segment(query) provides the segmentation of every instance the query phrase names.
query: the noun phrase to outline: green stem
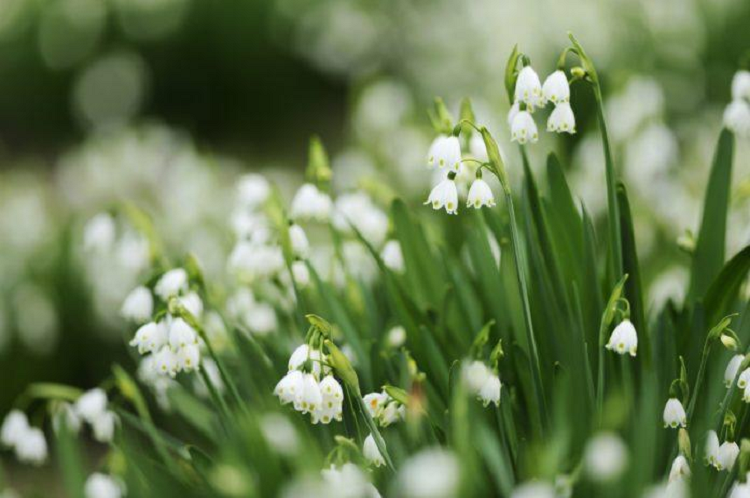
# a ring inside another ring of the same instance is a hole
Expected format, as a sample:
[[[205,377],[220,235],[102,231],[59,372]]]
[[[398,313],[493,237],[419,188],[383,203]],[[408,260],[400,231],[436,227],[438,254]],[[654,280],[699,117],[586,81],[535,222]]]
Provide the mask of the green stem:
[[[619,209],[616,194],[616,183],[614,163],[603,110],[603,100],[600,86],[598,80],[592,83],[597,106],[597,113],[603,145],[603,149],[605,158],[605,166],[607,190],[609,223],[612,276],[614,281],[618,281],[623,275],[623,260]]]
[[[388,452],[383,438],[359,393],[355,393],[356,398],[357,398],[360,411],[372,435],[378,449],[385,461],[387,466],[390,470],[395,472],[395,468]]]
[[[510,219],[511,237],[516,265],[516,273],[523,306],[523,313],[529,349],[530,363],[533,390],[539,409],[536,414],[540,435],[543,433],[547,417],[546,405],[544,397],[541,371],[537,345],[533,329],[527,283],[524,272],[525,262],[521,249],[514,206],[509,185],[504,190]]]
[[[692,395],[687,410],[687,416],[688,424],[691,422],[698,396],[705,376],[705,372],[711,344],[708,338],[704,344],[704,345],[699,369]]]
[[[231,420],[231,414],[225,400],[223,398],[216,388],[211,380],[209,375],[203,364],[201,364],[199,370],[201,375],[214,402],[220,410],[226,423]],[[223,424],[225,429],[227,425]]]
[[[597,386],[597,419],[600,423],[603,410],[604,387],[605,381],[605,364],[606,358],[605,353],[606,335],[608,327],[605,321],[606,312],[602,317],[600,324],[598,355],[599,358],[598,363]]]

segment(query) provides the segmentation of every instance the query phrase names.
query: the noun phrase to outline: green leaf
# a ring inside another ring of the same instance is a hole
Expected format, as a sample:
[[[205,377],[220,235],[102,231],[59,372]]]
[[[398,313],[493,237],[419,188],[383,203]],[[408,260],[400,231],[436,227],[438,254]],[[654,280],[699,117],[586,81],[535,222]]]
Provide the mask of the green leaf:
[[[719,138],[707,187],[704,203],[703,215],[692,263],[690,290],[688,296],[690,300],[694,301],[704,296],[711,283],[719,273],[724,263],[727,219],[730,195],[730,188],[734,139],[732,134],[728,130],[723,130]]]
[[[709,287],[704,301],[704,305],[709,323],[715,323],[719,317],[729,313],[733,304],[736,300],[741,286],[745,279],[747,274],[750,269],[750,246],[746,246],[727,263]]]
[[[72,498],[83,498],[83,488],[85,479],[85,475],[81,458],[81,453],[76,436],[68,427],[65,414],[60,412],[55,415],[57,418],[57,443],[56,447],[57,459],[62,470],[63,481],[66,491],[66,495]]]
[[[510,104],[514,102],[515,85],[517,77],[517,73],[516,69],[520,55],[517,44],[515,44],[506,64],[504,81]]]
[[[306,172],[307,180],[326,191],[331,180],[332,173],[326,151],[319,137],[315,136],[310,138],[308,157],[308,164]]]

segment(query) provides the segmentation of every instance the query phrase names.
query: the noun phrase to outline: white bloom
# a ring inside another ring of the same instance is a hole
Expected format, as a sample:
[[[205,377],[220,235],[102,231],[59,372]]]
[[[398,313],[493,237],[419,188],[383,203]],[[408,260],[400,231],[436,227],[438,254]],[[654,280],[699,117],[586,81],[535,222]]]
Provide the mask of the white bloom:
[[[475,360],[468,364],[463,364],[461,371],[462,376],[461,376],[465,386],[472,394],[477,395],[484,385],[491,374],[490,370],[483,362]]]
[[[320,387],[314,375],[310,373],[304,373],[302,386],[303,390],[302,395],[299,399],[299,401],[295,401],[295,409],[303,413],[313,412],[321,406],[322,402],[322,396]]]
[[[528,111],[520,111],[514,116],[511,128],[511,133],[512,141],[516,141],[520,144],[526,144],[527,142],[534,143],[538,141],[538,132],[536,124]]]
[[[728,498],[750,498],[750,481],[746,480],[745,484],[738,481],[734,483],[728,495]]]
[[[731,88],[732,99],[735,100],[744,99],[750,101],[750,71],[742,70],[736,72],[733,78]]]
[[[245,241],[241,241],[236,244],[229,257],[228,266],[231,271],[235,271],[244,279],[251,279],[270,277],[281,271],[284,267],[284,259],[282,251],[280,247],[276,245],[263,245]]]
[[[100,388],[95,388],[86,392],[79,397],[75,404],[76,413],[84,420],[89,423],[93,423],[96,419],[106,411],[107,407],[108,399],[104,390]]]
[[[515,488],[511,494],[511,498],[556,498],[555,490],[553,486],[547,483],[541,482],[528,482],[530,483],[525,483]]]
[[[467,201],[467,207],[473,207],[478,209],[484,206],[490,207],[495,206],[494,196],[488,184],[481,178],[475,179],[470,188]]]
[[[305,362],[310,358],[312,358],[311,351],[307,344],[302,344],[295,349],[291,355],[288,364],[288,368],[290,371],[300,369]]]
[[[309,486],[305,486],[305,490],[297,494],[284,494],[284,498],[320,497],[353,498],[380,498],[380,495],[376,488],[368,481],[366,476],[360,468],[351,463],[347,463],[339,468],[333,466],[320,472],[326,486],[317,493],[314,491],[310,492]]]
[[[29,427],[22,433],[16,442],[15,447],[16,456],[20,462],[36,465],[40,465],[44,463],[47,458],[47,444],[43,433],[40,429],[33,427]]]
[[[709,430],[707,434],[704,451],[705,451],[704,457],[707,464],[715,466],[717,465],[720,445],[719,440],[717,433],[713,430]]]
[[[618,353],[622,355],[629,354],[634,357],[636,356],[638,341],[636,330],[632,323],[627,319],[625,319],[614,328],[608,343],[605,347],[610,350]]]
[[[168,340],[168,330],[166,324],[163,322],[156,323],[152,321],[141,326],[136,332],[135,337],[129,342],[130,346],[137,347],[140,354],[157,351],[167,344]]]
[[[147,322],[151,317],[153,312],[153,298],[149,289],[143,286],[139,286],[129,293],[125,299],[121,308],[121,315],[127,319],[139,323]]]
[[[352,227],[359,231],[366,240],[375,246],[381,246],[387,234],[388,226],[388,217],[371,199],[367,194],[361,191],[340,195],[336,200],[334,213],[332,221],[335,228],[345,233],[353,233]]]
[[[512,127],[512,125],[516,117],[520,111],[520,105],[517,101],[512,104],[512,105],[509,110],[507,117],[507,123],[509,127]]]
[[[392,348],[397,348],[404,344],[406,340],[406,331],[404,327],[399,325],[400,326],[395,326],[390,329],[387,334],[387,341],[388,345]]]
[[[740,452],[739,446],[734,442],[725,441],[720,447],[718,453],[715,467],[720,471],[724,470],[731,471]]]
[[[383,427],[386,427],[398,421],[403,418],[405,413],[402,405],[394,400],[387,403],[383,409],[379,414],[378,420]]]
[[[458,195],[456,186],[454,181],[450,178],[446,178],[436,185],[432,190],[425,204],[431,204],[434,210],[439,210],[445,207],[446,212],[449,214],[456,214],[458,205]]]
[[[570,95],[570,88],[567,77],[563,70],[556,70],[545,79],[542,89],[544,100],[551,102],[556,105],[569,101]]]
[[[469,150],[472,157],[478,160],[486,163],[489,159],[487,152],[486,145],[482,136],[480,133],[472,133],[469,143]]]
[[[178,300],[182,306],[196,318],[200,318],[203,312],[203,303],[199,295],[195,292],[190,292],[183,296],[178,298]]]
[[[381,253],[381,257],[385,266],[395,272],[399,273],[403,272],[405,268],[403,255],[400,244],[397,240],[389,240],[385,245]]]
[[[303,375],[301,371],[297,370],[292,370],[287,373],[277,384],[274,390],[274,395],[278,396],[282,404],[287,404],[291,402],[297,403],[300,402],[304,391]]]
[[[732,384],[737,376],[739,369],[744,358],[744,355],[738,354],[732,357],[728,363],[724,375],[724,383],[727,388],[731,387]]]
[[[177,357],[170,347],[165,346],[155,353],[155,363],[156,371],[163,375],[168,375],[171,377],[175,376],[179,367],[179,362]]]
[[[517,102],[523,102],[532,110],[537,107],[543,106],[543,94],[540,80],[536,72],[529,66],[524,66],[519,73],[515,87],[515,96],[514,100]]]
[[[306,263],[298,260],[293,262],[291,267],[292,271],[292,274],[297,285],[301,287],[305,287],[309,285],[310,281],[310,276],[309,269]]]
[[[57,432],[60,429],[59,424],[61,420],[65,425],[66,428],[73,433],[76,434],[80,431],[82,423],[81,417],[78,414],[74,406],[67,402],[61,404],[58,415],[60,418],[53,418],[53,426]]]
[[[619,436],[613,433],[603,432],[593,437],[586,445],[584,458],[586,470],[589,476],[595,480],[601,481],[605,481],[613,479],[619,476],[627,466],[628,460],[628,449]]]
[[[113,411],[106,411],[95,418],[91,423],[93,431],[94,437],[97,441],[104,443],[108,443],[112,441],[117,421],[117,417]]]
[[[265,177],[259,174],[247,174],[240,177],[237,187],[238,201],[242,206],[253,209],[265,202],[270,192],[270,186]]]
[[[198,340],[197,334],[193,328],[183,319],[178,317],[172,320],[169,329],[169,343],[173,350],[176,351],[190,344],[197,344]]]
[[[112,216],[107,213],[101,213],[96,215],[87,222],[84,228],[83,239],[84,250],[102,252],[109,251],[114,245],[116,234],[115,222]]]
[[[286,417],[275,413],[270,413],[263,416],[260,421],[260,426],[262,434],[272,448],[281,454],[289,456],[295,454],[299,446],[299,439],[295,428]]]
[[[684,456],[680,454],[674,460],[672,464],[669,476],[669,481],[676,481],[674,480],[689,478],[691,475],[691,471],[687,460]]]
[[[321,394],[321,404],[316,410],[312,411],[312,422],[315,424],[319,422],[327,424],[334,420],[342,421],[343,391],[341,386],[332,375],[328,375],[320,382],[319,387]]]
[[[196,344],[189,344],[180,348],[176,355],[179,369],[185,372],[188,372],[199,369],[201,355],[199,346]]]
[[[437,167],[442,168],[447,167],[450,171],[458,172],[461,160],[461,150],[460,143],[457,137],[453,136],[439,135],[432,143],[429,149],[428,156],[428,165],[431,167]]]
[[[364,396],[363,400],[371,417],[378,418],[383,410],[388,399],[389,398],[387,394],[383,392],[384,393],[371,393]]]
[[[379,450],[372,434],[369,434],[365,440],[363,446],[363,454],[365,458],[369,463],[374,465],[378,467],[385,465],[385,461]]]
[[[257,303],[244,315],[244,321],[251,333],[261,336],[264,336],[276,330],[277,326],[277,320],[276,313],[273,307],[267,303]]]
[[[332,203],[330,197],[326,194],[322,192],[314,185],[309,183],[301,186],[295,195],[291,204],[291,216],[295,219],[311,219],[319,221],[325,221],[329,218],[332,207]]]
[[[737,384],[740,389],[743,389],[747,387],[750,383],[750,367],[745,369],[741,372],[739,377],[737,381]]]
[[[175,268],[164,273],[154,286],[154,291],[162,300],[166,301],[171,297],[175,296],[187,290],[188,286],[188,276],[186,271],[181,268]]]
[[[460,477],[460,467],[458,461],[452,452],[441,448],[430,448],[421,451],[407,460],[402,466],[397,479],[400,492],[399,496],[407,498],[453,498],[457,496]]]
[[[575,116],[569,103],[564,102],[557,105],[548,118],[547,127],[547,131],[561,133],[566,132],[570,134],[576,133],[576,129]]]
[[[298,224],[292,224],[289,228],[289,235],[293,253],[299,257],[306,258],[309,254],[310,246],[304,230]]]
[[[478,396],[486,408],[491,402],[498,406],[500,402],[502,384],[497,374],[491,372],[479,391]]]
[[[747,383],[747,384],[744,389],[743,394],[743,401],[747,402],[745,403],[750,403],[750,383]]]
[[[94,473],[89,476],[85,482],[84,491],[86,498],[121,498],[123,495],[123,488],[121,484],[111,476],[99,473]]]
[[[686,427],[687,423],[685,411],[681,402],[675,398],[670,398],[666,403],[663,414],[664,426],[665,428],[669,427],[673,428],[682,427]]]
[[[750,136],[750,103],[744,100],[733,100],[725,109],[723,117],[724,126],[728,129],[740,136]]]
[[[29,427],[28,420],[25,414],[18,410],[12,410],[5,418],[1,429],[0,430],[0,441],[4,446],[13,447],[17,444],[18,440],[28,431]]]

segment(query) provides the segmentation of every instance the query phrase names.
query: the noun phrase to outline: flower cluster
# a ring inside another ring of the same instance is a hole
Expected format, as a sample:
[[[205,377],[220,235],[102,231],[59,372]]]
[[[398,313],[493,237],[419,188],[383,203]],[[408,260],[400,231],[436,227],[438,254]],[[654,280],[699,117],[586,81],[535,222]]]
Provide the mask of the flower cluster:
[[[38,466],[42,464],[46,461],[48,455],[47,442],[41,429],[30,426],[27,418],[25,414],[18,410],[13,410],[6,417],[0,429],[0,442],[4,446],[13,449],[18,460],[22,462]]]
[[[342,417],[344,395],[342,387],[332,374],[328,358],[321,350],[312,348],[306,343],[296,348],[290,357],[288,364],[288,372],[276,385],[274,392],[282,404],[292,403],[295,410],[305,414],[309,413],[313,424],[321,423],[328,424],[334,420],[341,421]]]
[[[406,412],[406,406],[393,398],[385,391],[378,393],[370,393],[364,396],[363,400],[371,417],[382,427],[386,427],[396,422],[405,418]]]
[[[542,86],[538,76],[531,66],[526,65],[520,71],[516,80],[514,95],[514,101],[508,115],[508,123],[511,129],[511,139],[519,144],[534,143],[538,141],[539,135],[536,124],[532,116],[535,110],[545,107],[547,103],[551,103],[555,106],[547,121],[547,131],[561,133],[566,132],[572,134],[576,132],[575,117],[569,102],[570,96],[570,87],[564,71],[558,70],[549,75]]]
[[[482,401],[485,407],[492,403],[498,406],[500,402],[502,385],[497,373],[482,362],[475,360],[468,363],[464,362],[462,366],[462,379],[467,389],[480,400]]]
[[[705,453],[704,457],[706,464],[712,466],[719,471],[731,471],[740,452],[740,449],[737,443],[732,441],[726,441],[720,444],[718,435],[714,430],[708,430],[705,446]]]
[[[750,137],[750,71],[740,70],[734,76],[731,88],[732,102],[728,104],[724,112],[723,119],[725,127],[740,136],[746,137]]]
[[[130,343],[142,355],[149,355],[148,363],[160,374],[174,377],[180,372],[191,372],[199,367],[201,359],[200,339],[195,329],[181,316],[173,316],[168,309],[169,300],[174,299],[194,317],[199,318],[203,312],[203,303],[197,293],[189,289],[189,280],[187,272],[181,268],[175,268],[164,273],[153,287],[154,294],[161,300],[164,311],[159,319],[155,319],[144,324],[139,327]],[[145,318],[149,309],[153,312],[153,297],[146,287],[138,287],[130,294],[123,305],[123,313],[132,318]],[[145,297],[148,292],[149,298]]]
[[[79,431],[83,422],[87,423],[91,426],[94,438],[98,441],[104,443],[108,443],[112,441],[118,420],[117,415],[112,411],[108,409],[108,399],[104,390],[100,388],[94,388],[81,395],[76,401],[74,405],[65,407],[65,420],[69,429],[75,432]]]

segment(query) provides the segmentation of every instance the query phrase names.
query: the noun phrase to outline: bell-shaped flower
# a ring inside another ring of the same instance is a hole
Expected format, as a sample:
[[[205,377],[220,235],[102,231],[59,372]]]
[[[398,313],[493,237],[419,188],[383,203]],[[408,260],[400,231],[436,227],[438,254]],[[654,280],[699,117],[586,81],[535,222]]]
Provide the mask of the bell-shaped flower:
[[[732,81],[731,88],[732,99],[735,100],[744,99],[750,102],[750,71],[744,70],[736,71]]]
[[[448,214],[456,214],[458,206],[458,193],[455,183],[452,178],[447,177],[433,188],[427,200],[424,204],[431,204],[434,210],[439,210],[444,208]]]
[[[175,268],[164,273],[154,286],[154,291],[162,300],[166,301],[171,297],[176,296],[186,291],[188,287],[188,276],[186,271],[181,268]]]
[[[487,183],[481,178],[476,178],[472,184],[469,191],[467,201],[467,207],[473,207],[478,209],[484,206],[490,207],[495,206],[495,200],[492,191]]]
[[[182,296],[177,299],[180,304],[191,314],[196,318],[200,318],[203,312],[203,303],[199,295],[195,292],[189,292],[183,296]]]
[[[543,94],[541,82],[536,72],[530,66],[524,66],[521,70],[518,75],[516,82],[514,96],[515,101],[524,103],[531,109],[543,106]]]
[[[719,439],[717,433],[713,430],[709,430],[707,434],[704,450],[704,458],[707,465],[716,466],[718,461],[718,457],[720,445]]]
[[[179,351],[180,349],[192,344],[197,344],[198,340],[197,334],[193,328],[180,317],[173,319],[169,327],[169,343],[174,351]]]
[[[458,172],[461,160],[461,147],[458,138],[455,136],[439,135],[432,143],[429,149],[427,162],[430,167],[447,168],[452,171]]]
[[[743,100],[734,100],[726,107],[723,116],[723,122],[725,127],[741,137],[750,137],[750,102]]]
[[[98,441],[103,443],[107,443],[111,442],[114,436],[115,428],[118,419],[114,412],[110,411],[106,411],[93,420],[91,424],[92,426],[94,438]]]
[[[310,245],[304,230],[298,224],[292,224],[289,228],[289,234],[292,250],[297,257],[305,258],[309,255]]]
[[[278,382],[274,390],[274,393],[279,399],[282,404],[295,403],[301,403],[302,396],[304,391],[303,374],[300,370],[291,370]]]
[[[500,402],[501,390],[502,385],[498,375],[492,372],[487,378],[480,390],[478,394],[479,399],[482,401],[485,407],[492,403],[498,406]]]
[[[403,254],[400,243],[396,240],[389,240],[385,245],[381,253],[381,257],[386,267],[397,273],[401,273],[405,270]]]
[[[309,269],[307,265],[304,261],[297,260],[292,263],[291,268],[292,274],[295,282],[298,286],[303,288],[308,286],[310,283],[310,274]]]
[[[371,417],[374,418],[378,418],[380,414],[384,409],[387,402],[389,398],[386,393],[376,393],[370,393],[364,396],[363,400]]]
[[[318,383],[314,375],[310,373],[303,373],[303,390],[302,395],[298,402],[295,402],[295,409],[303,413],[306,413],[314,411],[320,407],[322,403],[322,394]]]
[[[547,131],[551,132],[575,134],[576,132],[576,128],[575,117],[569,102],[562,102],[556,106],[548,118],[547,127]]]
[[[724,373],[724,382],[726,387],[730,388],[736,377],[740,367],[744,358],[744,355],[738,354],[732,357],[728,363]]]
[[[720,447],[718,453],[715,467],[720,471],[724,470],[731,471],[740,452],[740,448],[736,442],[725,441]]]
[[[369,463],[378,467],[385,465],[385,461],[379,450],[372,434],[369,434],[365,440],[363,446],[363,454],[365,458]]]
[[[567,77],[563,70],[556,70],[545,79],[542,89],[543,95],[545,102],[551,102],[556,105],[569,101],[570,95],[570,88]]]
[[[35,427],[28,427],[20,436],[16,442],[15,447],[15,452],[16,456],[20,462],[35,465],[41,465],[46,461],[48,453],[46,440],[42,431]]]
[[[625,319],[615,327],[608,342],[605,347],[610,350],[622,355],[629,354],[633,357],[635,357],[637,352],[638,340],[637,334],[635,328],[630,320]]]
[[[129,342],[130,346],[137,347],[140,354],[159,351],[168,341],[168,331],[165,322],[156,323],[152,321],[141,326],[136,332],[135,337]]]
[[[253,209],[264,203],[270,194],[271,190],[268,180],[262,175],[255,173],[241,175],[237,184],[237,191],[238,203],[242,206],[249,209]]]
[[[671,467],[669,477],[669,482],[673,481],[678,480],[689,478],[691,475],[691,471],[687,459],[682,455],[678,455],[674,460]]]
[[[319,190],[315,185],[307,183],[301,186],[293,198],[291,205],[291,216],[295,219],[303,220],[304,219],[310,219],[323,222],[329,219],[332,208],[332,202],[329,196]]]
[[[155,366],[157,372],[163,375],[167,375],[171,377],[175,377],[179,368],[179,361],[176,355],[169,346],[165,346],[155,353]]]
[[[89,476],[86,481],[84,487],[84,492],[85,498],[120,498],[124,496],[124,485],[112,477],[108,475],[100,473],[94,473]]]
[[[13,410],[7,414],[0,429],[0,442],[5,446],[14,447],[22,436],[30,428],[26,414],[18,410]]]
[[[96,419],[106,411],[108,402],[107,396],[104,390],[100,388],[94,388],[81,395],[77,400],[74,406],[76,413],[84,420],[89,423],[93,423]]]
[[[664,426],[665,428],[669,427],[673,428],[682,427],[686,427],[687,423],[687,419],[685,411],[681,402],[675,398],[670,398],[666,403],[663,414]]]
[[[520,111],[520,105],[517,101],[512,104],[512,105],[509,110],[507,116],[507,123],[509,127],[512,127],[514,121],[516,116],[517,116]]]
[[[746,368],[741,372],[737,382],[738,387],[741,389],[745,389],[750,383],[750,368]]]
[[[514,116],[511,127],[511,139],[520,144],[533,143],[537,142],[539,137],[537,127],[531,114],[527,111],[520,111]]]
[[[196,344],[188,344],[187,346],[181,347],[177,353],[177,357],[179,369],[184,372],[189,372],[199,369],[201,355],[199,346]]]
[[[151,318],[153,311],[153,298],[150,290],[144,286],[140,286],[132,290],[125,299],[121,308],[121,315],[128,320],[138,323],[143,323],[147,321]]]

